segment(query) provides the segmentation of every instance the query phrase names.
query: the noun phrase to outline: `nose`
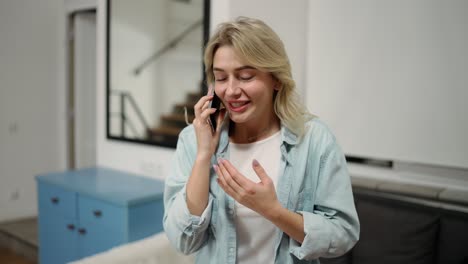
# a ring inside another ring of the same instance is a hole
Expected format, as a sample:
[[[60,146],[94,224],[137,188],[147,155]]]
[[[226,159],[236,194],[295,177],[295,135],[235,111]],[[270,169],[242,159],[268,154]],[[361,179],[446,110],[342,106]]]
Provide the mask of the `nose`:
[[[226,88],[226,95],[229,97],[236,97],[240,95],[241,95],[241,91],[240,84],[235,78],[231,78],[228,82]]]

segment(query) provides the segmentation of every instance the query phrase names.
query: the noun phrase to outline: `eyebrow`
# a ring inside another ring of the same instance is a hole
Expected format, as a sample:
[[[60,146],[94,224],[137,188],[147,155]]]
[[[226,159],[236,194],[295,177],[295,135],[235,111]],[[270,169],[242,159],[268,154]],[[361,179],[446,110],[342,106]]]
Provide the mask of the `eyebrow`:
[[[245,65],[247,66],[242,66],[234,69],[234,71],[239,71],[247,69],[252,69],[256,70],[256,68],[251,66]],[[223,69],[214,67],[213,70],[214,71],[220,71],[224,72],[224,70]]]

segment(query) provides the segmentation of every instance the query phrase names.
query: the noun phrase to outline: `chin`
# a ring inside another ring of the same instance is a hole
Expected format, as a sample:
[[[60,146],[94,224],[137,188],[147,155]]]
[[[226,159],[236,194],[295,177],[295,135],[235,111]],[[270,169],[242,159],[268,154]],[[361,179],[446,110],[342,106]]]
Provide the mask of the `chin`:
[[[230,113],[229,114],[230,120],[235,123],[244,123],[246,120],[246,118],[238,114],[234,114],[234,115]]]

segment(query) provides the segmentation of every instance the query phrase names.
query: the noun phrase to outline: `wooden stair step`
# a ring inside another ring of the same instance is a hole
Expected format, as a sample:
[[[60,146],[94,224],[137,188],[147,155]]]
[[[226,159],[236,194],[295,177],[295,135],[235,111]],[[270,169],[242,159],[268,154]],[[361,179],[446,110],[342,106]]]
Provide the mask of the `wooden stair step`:
[[[163,145],[175,147],[177,143],[179,134],[183,128],[184,127],[165,126],[161,126],[156,128],[148,130],[148,137],[155,141],[159,142]]]
[[[192,103],[194,102],[190,103],[178,103],[174,105],[174,108],[173,113],[182,114],[186,113],[184,109],[186,106],[187,112],[189,115],[193,115],[194,113],[194,107],[196,103]]]
[[[203,95],[199,92],[191,92],[187,94],[187,101],[190,102],[194,102],[194,103],[198,102],[198,101],[202,96]]]
[[[159,135],[176,136],[176,138],[183,128],[179,127],[169,126],[162,126],[152,129],[150,129],[150,132],[154,135]]]
[[[174,113],[176,114],[172,114],[161,116],[162,125],[160,126],[167,126],[172,127],[170,126],[181,128],[183,128],[188,125],[185,118],[185,114],[180,114]],[[189,124],[193,122],[194,116],[195,115],[187,115],[188,120]]]
[[[175,113],[177,114],[172,114],[161,116],[162,120],[167,121],[171,121],[184,122],[184,124],[186,120],[185,118],[185,114],[179,114]],[[188,118],[189,123],[193,122],[193,119],[196,117],[193,115],[187,115],[187,120]]]

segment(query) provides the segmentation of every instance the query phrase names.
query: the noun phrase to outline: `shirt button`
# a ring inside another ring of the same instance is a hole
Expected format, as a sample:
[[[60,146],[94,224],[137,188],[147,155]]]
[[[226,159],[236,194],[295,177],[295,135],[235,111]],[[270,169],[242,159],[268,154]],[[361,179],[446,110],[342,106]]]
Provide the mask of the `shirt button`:
[[[230,248],[229,251],[232,252],[234,251],[234,248]]]
[[[231,209],[230,211],[229,209],[229,214],[233,215],[234,213],[235,212]]]

